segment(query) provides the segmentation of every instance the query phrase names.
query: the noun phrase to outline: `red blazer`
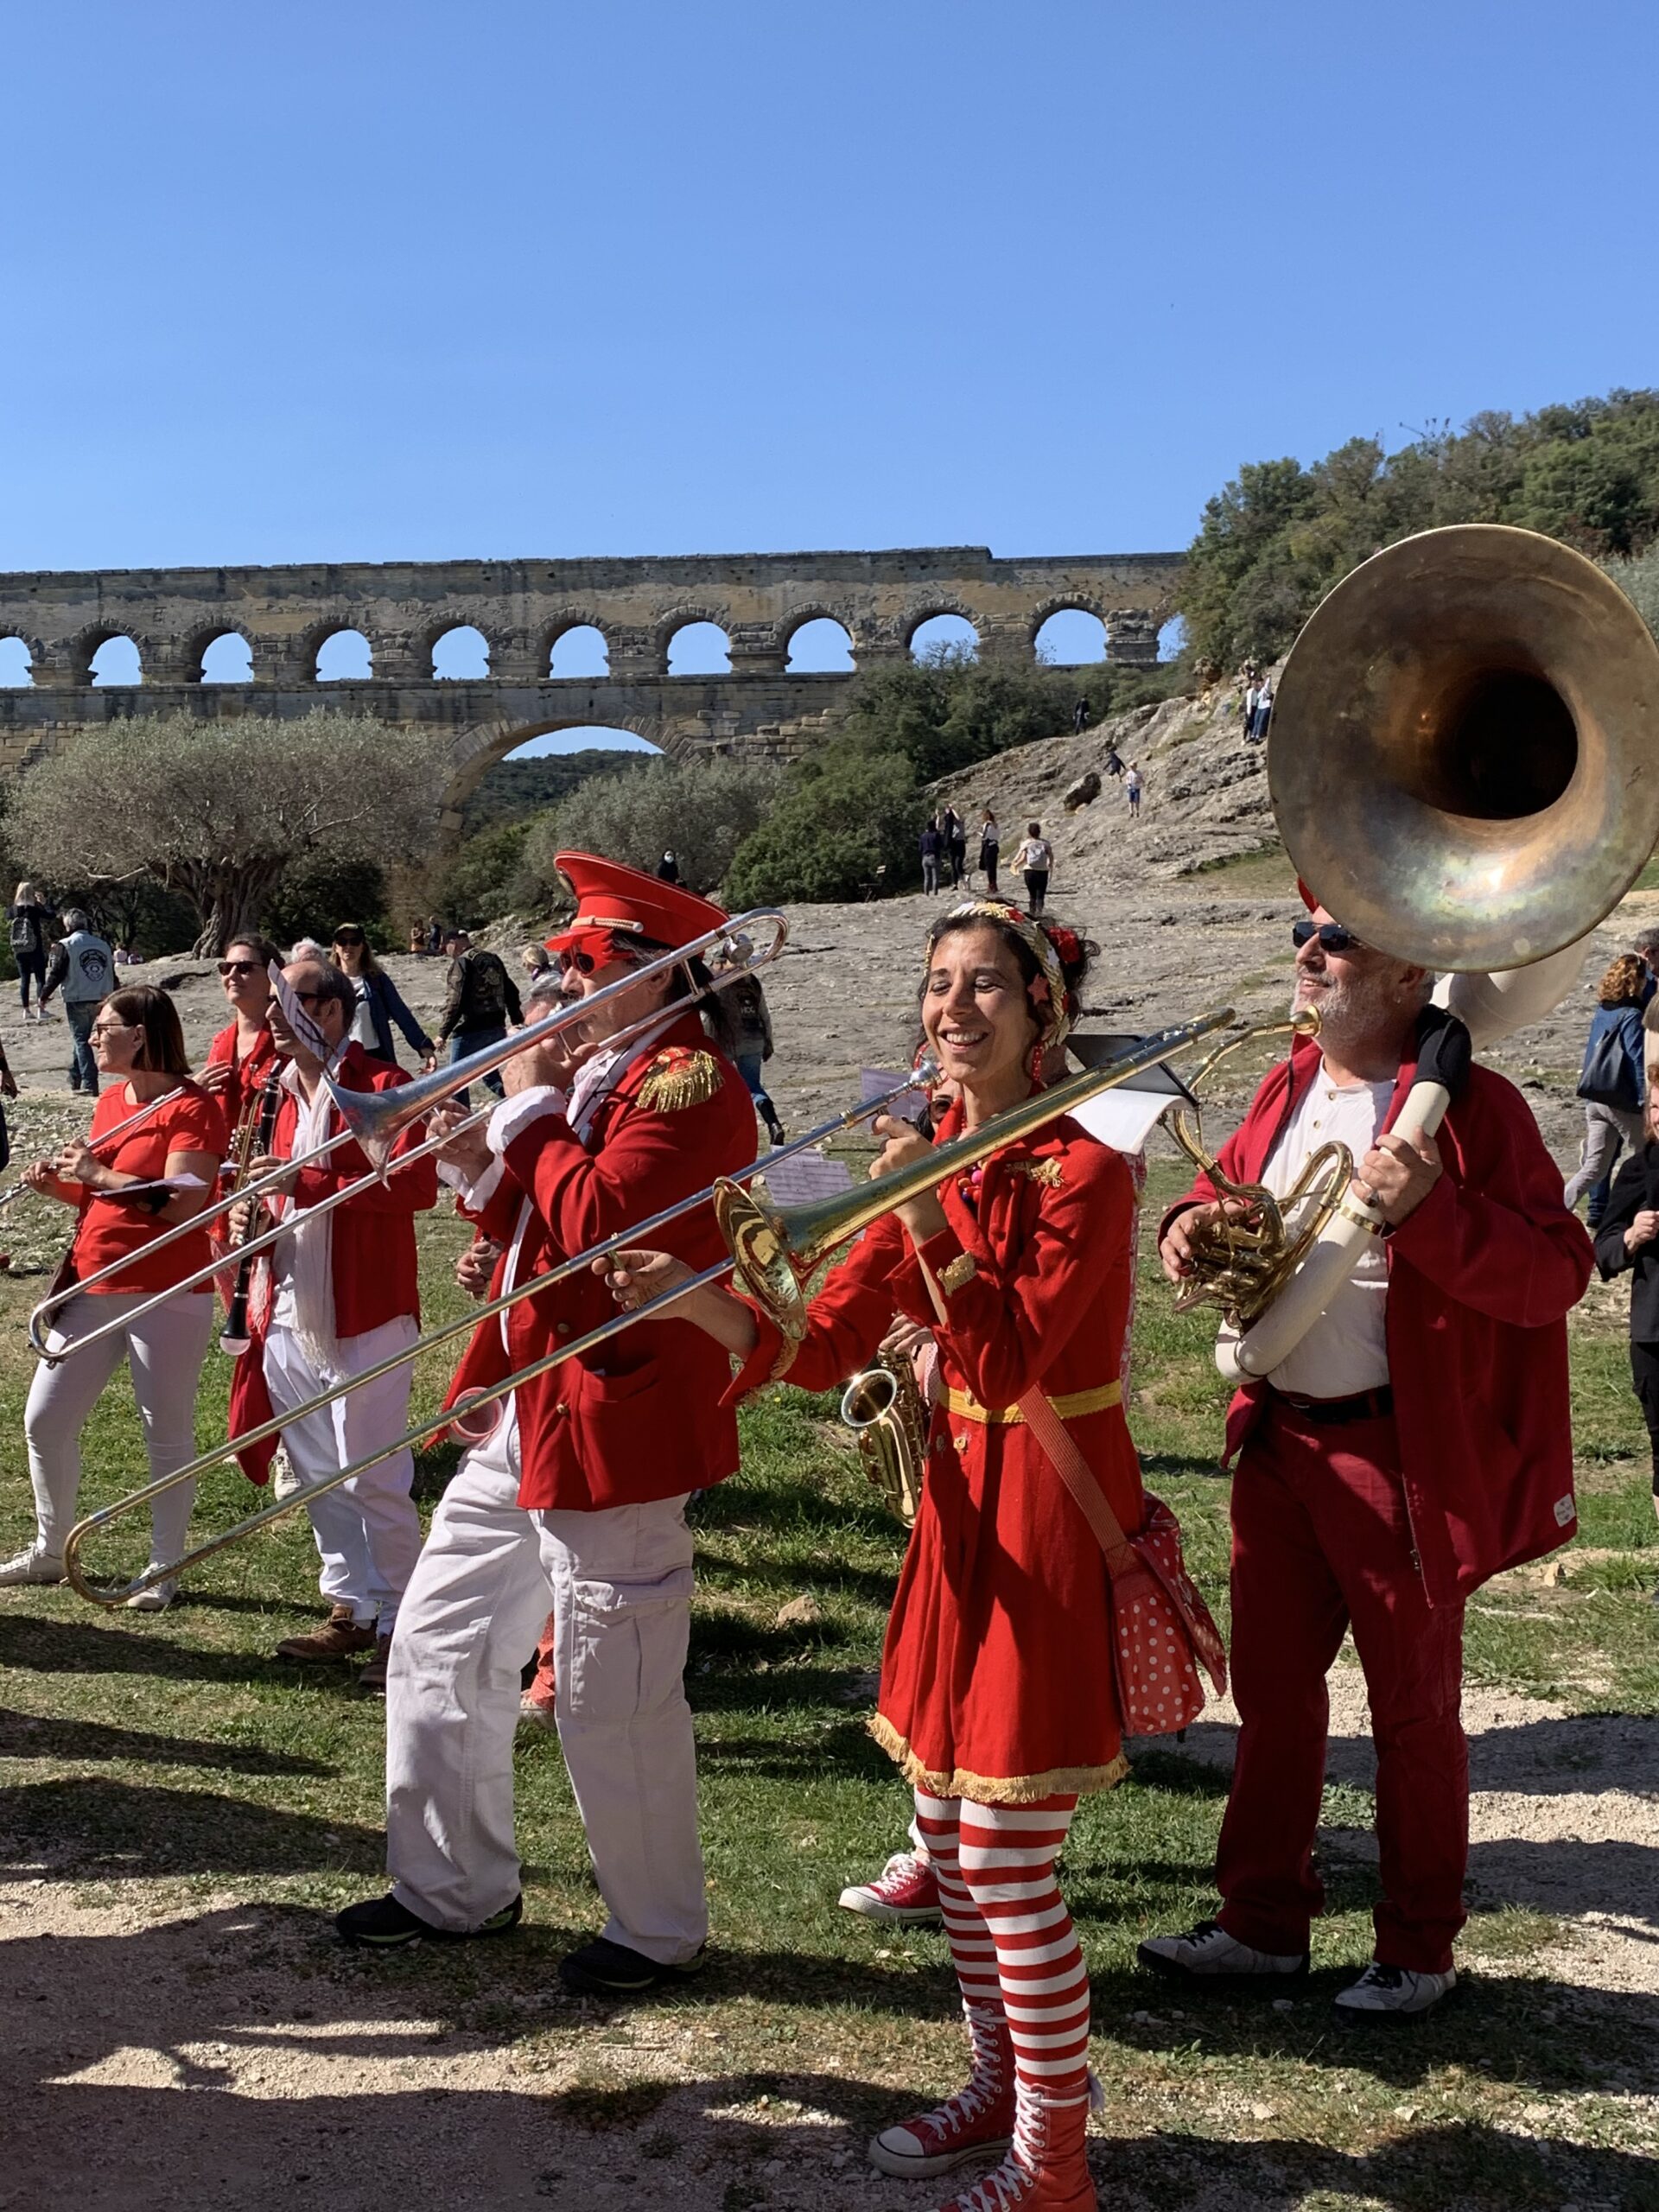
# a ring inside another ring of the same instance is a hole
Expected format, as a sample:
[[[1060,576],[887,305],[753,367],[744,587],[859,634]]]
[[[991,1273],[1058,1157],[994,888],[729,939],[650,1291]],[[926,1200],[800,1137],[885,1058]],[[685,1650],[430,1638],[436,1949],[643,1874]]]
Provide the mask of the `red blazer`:
[[[1495,1573],[1558,1548],[1576,1532],[1566,1314],[1583,1294],[1594,1264],[1590,1237],[1563,1202],[1562,1179],[1523,1098],[1504,1077],[1477,1065],[1437,1135],[1445,1172],[1422,1205],[1384,1240],[1389,1270],[1386,1330],[1405,1493],[1426,1592],[1431,1604],[1468,1594]],[[1309,1039],[1265,1077],[1240,1128],[1217,1156],[1230,1179],[1254,1182],[1321,1064],[1318,1045]],[[1224,1458],[1229,1465],[1264,1411],[1265,1383],[1243,1386],[1229,1408]],[[1179,1211],[1217,1195],[1202,1174],[1160,1224],[1160,1239]],[[1414,1060],[1401,1067],[1385,1128],[1399,1115],[1414,1076]]]
[[[584,1144],[561,1115],[543,1115],[507,1147],[503,1183],[479,1222],[488,1233],[510,1242],[523,1197],[534,1207],[518,1272],[541,1273],[748,1165],[754,1157],[754,1111],[747,1088],[731,1064],[710,1048],[695,1014],[686,1014],[626,1074],[593,1117]],[[581,1359],[566,1363],[515,1392],[524,1461],[519,1503],[527,1508],[594,1510],[654,1500],[711,1485],[737,1469],[736,1417],[721,1402],[730,1376],[728,1356],[694,1325],[672,1319],[637,1324]],[[456,1373],[448,1404],[617,1315],[603,1279],[588,1270],[510,1310],[505,1347],[499,1317],[480,1324]],[[701,1270],[726,1255],[710,1207],[701,1208],[650,1240]]]
[[[227,1065],[232,1071],[230,1080],[219,1096],[231,1140],[233,1143],[238,1126],[252,1103],[259,1088],[278,1056],[269,1027],[261,1028],[253,1052],[238,1061],[236,1055],[237,1024],[233,1018],[212,1040],[203,1064],[209,1066]]]

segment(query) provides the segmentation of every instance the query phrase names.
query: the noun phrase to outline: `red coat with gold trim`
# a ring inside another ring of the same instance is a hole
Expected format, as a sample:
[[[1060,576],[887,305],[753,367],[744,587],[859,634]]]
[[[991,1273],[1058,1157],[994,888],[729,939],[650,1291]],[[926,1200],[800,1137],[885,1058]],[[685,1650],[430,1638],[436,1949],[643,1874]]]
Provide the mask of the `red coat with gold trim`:
[[[1582,1295],[1594,1265],[1589,1236],[1564,1204],[1561,1177],[1524,1099],[1503,1077],[1476,1065],[1437,1134],[1445,1171],[1421,1205],[1384,1239],[1389,1269],[1385,1329],[1405,1494],[1425,1591],[1431,1605],[1465,1596],[1497,1572],[1555,1548],[1576,1533],[1566,1314]],[[1322,1062],[1317,1043],[1304,1043],[1269,1071],[1217,1161],[1230,1179],[1255,1182]],[[1237,1391],[1228,1411],[1225,1452],[1230,1464],[1264,1413],[1268,1385],[1256,1382]],[[1160,1237],[1182,1210],[1217,1195],[1203,1175],[1163,1217]],[[1402,1110],[1415,1073],[1414,1058],[1401,1066],[1384,1128]]]
[[[1124,1529],[1134,1533],[1145,1517],[1138,1463],[1122,1404],[1122,1363],[1133,1287],[1135,1185],[1128,1162],[1065,1117],[990,1156],[976,1185],[955,1177],[938,1187],[948,1224],[918,1254],[941,1287],[946,1317],[938,1320],[915,1251],[896,1216],[884,1217],[861,1236],[810,1304],[809,1334],[785,1372],[809,1390],[839,1385],[870,1362],[896,1310],[934,1331],[947,1399],[932,1414],[924,1492],[888,1625],[874,1732],[913,1781],[942,1795],[1010,1803],[1109,1786],[1124,1770],[1113,1674],[1109,1579],[1098,1540],[1024,1422],[1006,1418],[1034,1384],[1051,1398]],[[784,1349],[778,1331],[759,1316],[760,1340],[733,1391],[766,1382]],[[961,1108],[951,1108],[938,1140],[961,1134]]]
[[[519,1255],[519,1279],[547,1269],[749,1165],[754,1156],[753,1105],[736,1068],[709,1047],[696,1014],[686,1014],[626,1071],[596,1109],[583,1140],[559,1112],[537,1117],[505,1148],[505,1179],[479,1221],[486,1232],[510,1243],[518,1211],[509,1193],[529,1198],[535,1211]],[[589,1511],[652,1501],[706,1487],[734,1471],[739,1460],[734,1414],[721,1402],[730,1377],[728,1356],[690,1323],[671,1319],[638,1324],[582,1358],[566,1363],[515,1392],[522,1450],[521,1505]],[[603,1279],[588,1269],[509,1310],[505,1346],[499,1317],[480,1324],[456,1373],[448,1403],[617,1316]],[[701,1270],[726,1255],[711,1207],[702,1207],[652,1240]]]

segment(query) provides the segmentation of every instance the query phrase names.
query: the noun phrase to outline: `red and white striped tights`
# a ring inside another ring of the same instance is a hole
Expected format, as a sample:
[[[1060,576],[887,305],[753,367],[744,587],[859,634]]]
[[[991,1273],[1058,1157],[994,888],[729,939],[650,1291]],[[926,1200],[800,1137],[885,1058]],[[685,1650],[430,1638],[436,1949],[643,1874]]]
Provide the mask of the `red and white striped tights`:
[[[1078,2212],[1096,2203],[1083,2148],[1091,2085],[1086,2061],[1090,2006],[1087,1972],[1072,1923],[1058,1887],[1054,1865],[1078,1801],[1069,1794],[1018,1807],[938,1798],[916,1790],[918,1827],[936,1872],[946,1930],[970,2027],[976,2072],[996,2065],[995,2047],[1005,2033],[1012,2043],[1016,2108],[1012,2150],[997,2171],[952,2202],[950,2212]]]

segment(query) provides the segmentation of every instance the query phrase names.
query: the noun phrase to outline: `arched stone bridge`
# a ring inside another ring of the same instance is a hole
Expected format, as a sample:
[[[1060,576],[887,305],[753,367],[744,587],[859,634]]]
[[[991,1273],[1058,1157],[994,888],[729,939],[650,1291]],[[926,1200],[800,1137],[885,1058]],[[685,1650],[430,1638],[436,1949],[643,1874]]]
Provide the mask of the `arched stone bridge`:
[[[0,689],[0,766],[15,770],[82,727],[178,707],[215,719],[251,712],[297,717],[323,703],[366,713],[391,725],[452,732],[446,806],[451,814],[493,761],[538,734],[588,724],[626,728],[682,759],[702,751],[791,756],[833,728],[844,710],[849,676],[790,671],[790,640],[804,624],[825,617],[843,626],[859,670],[905,657],[920,626],[941,613],[964,617],[977,632],[981,655],[1032,658],[1041,625],[1064,609],[1092,613],[1106,625],[1109,658],[1151,663],[1183,564],[1179,554],[996,559],[982,547],[906,550],[595,560],[311,565],[0,575],[0,639],[22,639],[30,658],[28,682]],[[716,676],[670,675],[669,645],[683,626],[715,623],[728,638],[730,671]],[[488,676],[475,681],[435,677],[434,646],[459,626],[480,631],[489,648]],[[549,671],[561,637],[590,626],[604,637],[609,667],[604,677],[554,677]],[[318,651],[340,632],[360,632],[372,654],[372,675],[360,680],[319,681]],[[138,683],[93,684],[92,662],[113,639],[130,639],[140,658]],[[227,636],[246,641],[251,675],[239,683],[204,678],[203,655]]]

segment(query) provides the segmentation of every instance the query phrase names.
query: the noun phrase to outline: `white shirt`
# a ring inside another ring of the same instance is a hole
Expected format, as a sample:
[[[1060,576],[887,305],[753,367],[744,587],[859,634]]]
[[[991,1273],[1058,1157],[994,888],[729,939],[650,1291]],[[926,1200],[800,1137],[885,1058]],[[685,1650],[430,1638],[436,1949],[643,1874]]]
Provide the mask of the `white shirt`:
[[[1383,1387],[1389,1381],[1385,1320],[1389,1268],[1381,1238],[1367,1237],[1359,1265],[1333,1296],[1325,1313],[1267,1379],[1274,1387],[1297,1396],[1332,1400]],[[1322,1065],[1264,1167],[1261,1181],[1277,1198],[1283,1198],[1313,1153],[1327,1141],[1344,1142],[1351,1152],[1357,1170],[1386,1116],[1395,1088],[1393,1079],[1337,1087]]]

